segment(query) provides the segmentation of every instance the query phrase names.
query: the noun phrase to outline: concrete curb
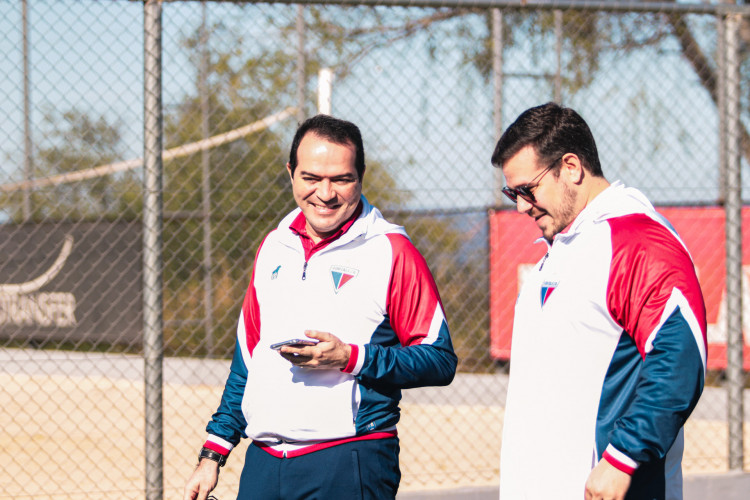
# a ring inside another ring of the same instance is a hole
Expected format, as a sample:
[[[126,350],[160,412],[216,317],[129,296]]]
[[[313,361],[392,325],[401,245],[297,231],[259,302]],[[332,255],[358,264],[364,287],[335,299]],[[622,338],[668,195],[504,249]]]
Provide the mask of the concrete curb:
[[[748,500],[750,493],[750,473],[738,472],[728,472],[728,473],[704,475],[693,475],[684,477],[683,492],[683,500],[711,500],[715,499],[728,500]],[[414,491],[402,492],[397,495],[397,500],[498,500],[499,493],[498,486],[486,486],[484,487],[469,487],[454,489],[423,491]]]
[[[745,500],[750,497],[750,473],[740,472],[728,472],[720,474],[686,476],[684,479],[684,500],[706,500],[711,499],[734,500]]]
[[[422,491],[410,491],[397,494],[397,500],[491,500],[497,500],[499,493],[499,486],[485,486],[483,487],[468,487],[451,489]]]

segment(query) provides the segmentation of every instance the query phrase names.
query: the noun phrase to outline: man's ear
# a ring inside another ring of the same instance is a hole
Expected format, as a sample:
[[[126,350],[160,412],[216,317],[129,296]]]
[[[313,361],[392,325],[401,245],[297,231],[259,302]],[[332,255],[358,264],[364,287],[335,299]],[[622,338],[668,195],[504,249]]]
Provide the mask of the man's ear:
[[[561,171],[572,184],[581,184],[585,176],[584,167],[579,157],[573,153],[567,153],[561,160]]]
[[[293,183],[293,174],[290,163],[287,162],[286,166],[288,173],[290,177],[290,179]]]

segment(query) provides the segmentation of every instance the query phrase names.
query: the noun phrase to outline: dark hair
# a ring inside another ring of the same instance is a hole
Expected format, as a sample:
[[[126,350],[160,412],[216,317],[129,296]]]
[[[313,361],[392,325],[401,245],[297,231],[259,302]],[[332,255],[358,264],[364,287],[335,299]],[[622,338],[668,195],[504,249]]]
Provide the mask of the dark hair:
[[[559,105],[553,102],[527,109],[503,133],[494,150],[491,161],[494,166],[502,168],[503,164],[526,146],[532,146],[542,162],[551,162],[567,153],[573,153],[577,155],[586,169],[594,176],[599,177],[603,175],[594,138],[588,126],[581,116],[573,110]]]
[[[322,114],[318,114],[304,121],[298,128],[292,143],[289,160],[290,169],[293,176],[297,166],[297,151],[304,136],[308,133],[312,133],[330,142],[341,145],[352,145],[355,149],[355,166],[360,182],[365,170],[365,158],[363,142],[359,128],[353,123]]]

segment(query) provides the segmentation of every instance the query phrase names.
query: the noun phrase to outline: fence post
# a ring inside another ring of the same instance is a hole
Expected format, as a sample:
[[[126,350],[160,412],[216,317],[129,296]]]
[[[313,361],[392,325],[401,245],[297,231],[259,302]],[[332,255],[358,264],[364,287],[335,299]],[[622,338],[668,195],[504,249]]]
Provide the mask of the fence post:
[[[212,247],[211,200],[211,148],[204,148],[201,153],[201,169],[202,173],[201,196],[203,244],[203,295],[204,317],[203,322],[207,356],[212,359],[215,355],[214,349],[213,310]],[[210,123],[210,100],[208,83],[210,67],[210,56],[208,44],[207,5],[203,1],[200,33],[201,59],[199,74],[199,87],[201,111],[201,127],[202,139],[207,139],[211,136]]]
[[[730,14],[724,17],[725,51],[725,106],[721,111],[725,113],[726,153],[727,180],[726,217],[726,277],[727,299],[727,382],[729,442],[729,470],[741,471],[743,467],[743,396],[744,378],[743,373],[742,302],[742,212],[741,185],[740,125],[739,45],[738,41],[741,16],[736,14]]]
[[[30,97],[29,28],[28,3],[27,0],[23,0],[22,5],[22,35],[23,69],[23,99],[24,121],[24,181],[32,180],[34,176],[32,159],[33,155],[33,150],[31,136],[31,112]],[[28,187],[23,189],[23,199],[22,214],[24,223],[30,221],[32,212],[31,197],[32,189]]]
[[[503,51],[504,47],[503,36],[503,12],[496,8],[492,10],[492,61],[493,83],[493,110],[494,142],[499,139],[503,130],[503,85],[504,81],[503,66]],[[500,206],[503,202],[503,196],[501,196],[501,191],[503,184],[503,175],[501,169],[494,167],[494,183],[493,196],[495,206]]]
[[[303,4],[298,4],[297,8],[296,17],[297,47],[296,77],[297,95],[297,108],[296,117],[299,125],[305,120],[306,99],[306,86],[307,82],[306,71],[306,55],[305,51],[306,37],[306,26],[304,16],[305,8]]]
[[[726,140],[727,136],[725,128],[726,112],[725,114],[726,88],[726,69],[725,58],[726,54],[725,39],[725,25],[723,16],[716,14],[717,46],[716,52],[717,76],[716,104],[718,111],[718,124],[719,128],[718,147],[718,162],[719,166],[718,179],[718,183],[719,193],[717,201],[719,205],[724,205],[726,201],[726,192],[727,188],[726,171],[727,166],[726,159]]]
[[[562,57],[563,35],[563,11],[558,9],[554,11],[554,26],[556,45],[556,68],[554,78],[554,101],[559,104],[562,104]]]
[[[163,427],[162,390],[163,374],[162,257],[162,231],[163,217],[162,194],[162,142],[161,19],[161,0],[145,0],[144,5],[144,167],[143,201],[143,262],[144,330],[143,335],[145,410],[145,456],[146,500],[159,500],[163,498]]]

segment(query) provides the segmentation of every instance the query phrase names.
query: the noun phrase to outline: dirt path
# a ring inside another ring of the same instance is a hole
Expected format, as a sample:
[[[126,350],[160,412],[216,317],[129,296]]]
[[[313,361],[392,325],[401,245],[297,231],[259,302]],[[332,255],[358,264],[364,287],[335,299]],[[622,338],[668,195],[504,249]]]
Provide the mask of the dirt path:
[[[144,497],[144,391],[141,383],[135,380],[97,376],[33,375],[15,373],[0,375],[0,498],[52,500],[85,498],[89,500],[140,499]],[[399,430],[401,441],[402,491],[497,484],[503,409],[496,405],[452,405],[405,402]],[[164,478],[166,499],[180,499],[184,482],[195,464],[195,455],[205,437],[205,422],[221,396],[221,386],[166,384],[164,396]],[[693,419],[686,426],[685,474],[726,471],[727,427],[720,421]],[[234,498],[236,485],[243,463],[244,443],[233,454],[222,473],[215,495],[222,500]],[[749,425],[745,440],[750,443]]]

